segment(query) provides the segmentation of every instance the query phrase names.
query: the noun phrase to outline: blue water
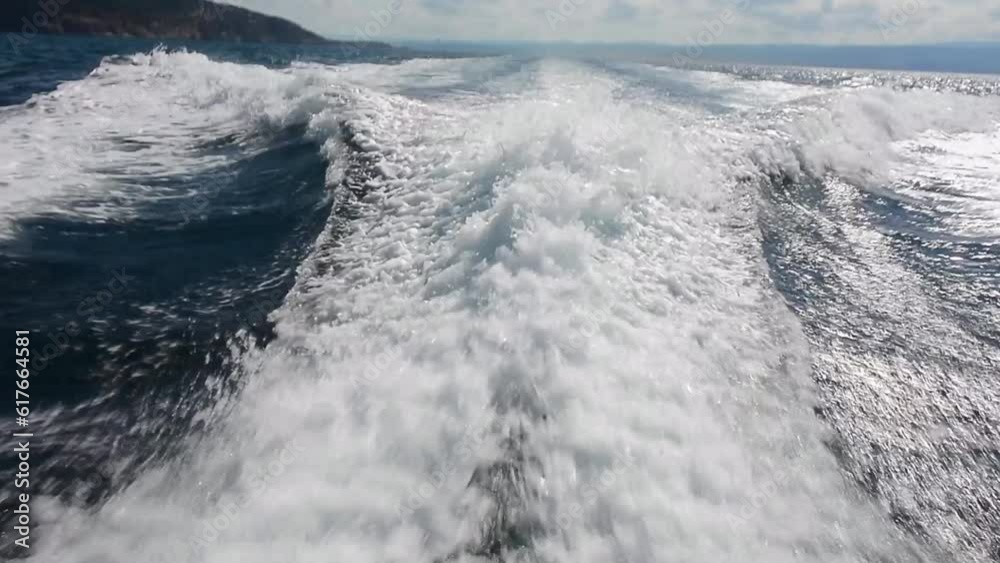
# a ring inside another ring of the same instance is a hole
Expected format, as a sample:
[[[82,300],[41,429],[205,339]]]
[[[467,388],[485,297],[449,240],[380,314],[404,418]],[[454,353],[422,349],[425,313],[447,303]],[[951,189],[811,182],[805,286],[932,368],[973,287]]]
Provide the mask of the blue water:
[[[871,45],[851,46],[781,45],[710,45],[700,46],[695,43],[670,45],[636,44],[610,44],[604,45],[568,43],[413,41],[403,43],[415,48],[457,53],[484,53],[495,54],[516,53],[527,56],[593,57],[607,59],[641,60],[668,64],[676,60],[675,55],[694,64],[709,64],[730,63],[837,68],[959,73],[1000,74],[1000,43],[880,46]]]
[[[202,153],[222,155],[229,162],[206,173],[170,177],[133,176],[127,180],[156,187],[167,193],[200,194],[193,198],[163,199],[145,203],[138,220],[96,222],[68,217],[37,216],[18,221],[17,237],[0,241],[0,307],[3,331],[31,330],[34,335],[33,410],[39,412],[101,411],[112,416],[83,416],[79,422],[54,427],[31,454],[38,473],[34,490],[100,498],[130,480],[140,468],[172,453],[173,442],[195,431],[193,418],[218,396],[204,390],[209,380],[222,387],[230,383],[228,361],[234,341],[263,345],[271,338],[267,315],[279,306],[294,279],[295,270],[330,216],[332,200],[324,184],[326,164],[301,126],[292,126],[246,143],[232,136],[200,141]],[[219,60],[282,67],[302,58],[331,63],[345,60],[390,63],[403,56],[379,49],[345,55],[341,49],[201,42],[168,44],[136,39],[39,38],[18,57],[0,59],[0,105],[19,105],[66,82],[84,78],[106,57],[151,51],[156,48],[199,50]],[[109,458],[125,462],[112,472],[105,467]],[[147,424],[157,420],[170,420],[169,424]],[[2,189],[17,189],[4,181]]]

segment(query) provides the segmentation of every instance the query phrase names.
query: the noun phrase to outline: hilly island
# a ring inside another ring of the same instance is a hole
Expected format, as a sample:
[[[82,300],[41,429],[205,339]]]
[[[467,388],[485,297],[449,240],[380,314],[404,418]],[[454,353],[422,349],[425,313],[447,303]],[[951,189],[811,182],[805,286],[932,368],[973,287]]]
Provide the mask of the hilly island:
[[[4,0],[0,5],[0,31],[29,35],[37,33],[101,35],[149,38],[166,38],[276,43],[326,43],[330,41],[288,20],[259,13],[240,7],[203,0]]]

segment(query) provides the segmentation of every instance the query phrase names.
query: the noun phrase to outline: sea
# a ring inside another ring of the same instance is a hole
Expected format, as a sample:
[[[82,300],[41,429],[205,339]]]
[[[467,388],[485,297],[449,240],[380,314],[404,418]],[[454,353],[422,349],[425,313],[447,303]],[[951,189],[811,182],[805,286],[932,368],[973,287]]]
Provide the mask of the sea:
[[[9,350],[18,331],[30,331],[30,414],[24,427],[14,419],[15,378],[8,376],[0,435],[30,432],[30,549],[18,546],[15,439],[7,437],[0,459],[0,558],[46,563],[503,562],[570,563],[997,562],[1000,555],[1000,77],[988,68],[860,70],[867,58],[847,50],[833,67],[787,66],[789,59],[726,62],[565,52],[463,53],[460,48],[288,46],[38,36],[0,59],[0,327]]]

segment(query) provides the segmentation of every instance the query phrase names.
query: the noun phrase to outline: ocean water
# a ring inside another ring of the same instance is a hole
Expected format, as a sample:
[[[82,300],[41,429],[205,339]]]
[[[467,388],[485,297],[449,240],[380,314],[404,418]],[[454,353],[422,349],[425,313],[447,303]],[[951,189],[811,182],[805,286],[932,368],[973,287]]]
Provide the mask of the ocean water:
[[[617,43],[603,44],[556,42],[492,42],[411,40],[403,44],[416,49],[455,53],[541,55],[575,58],[583,57],[651,61],[668,61],[676,65],[686,66],[684,61],[755,65],[823,67],[828,68],[885,70],[1000,75],[1000,42],[953,43],[932,45],[803,45],[769,44],[730,45],[704,41],[703,34],[700,42],[697,36],[689,37],[686,43],[670,45],[643,43]]]
[[[4,555],[46,563],[419,561],[648,562],[990,562],[1000,558],[1000,79],[989,76],[732,66],[678,69],[651,63],[528,56],[428,57],[408,52],[191,44],[184,48],[128,40],[37,38],[21,57],[0,62],[0,309],[4,331],[32,329],[32,550],[13,551],[9,504],[3,513]],[[0,432],[15,432],[14,420],[1,418]],[[5,451],[3,475],[15,467]]]

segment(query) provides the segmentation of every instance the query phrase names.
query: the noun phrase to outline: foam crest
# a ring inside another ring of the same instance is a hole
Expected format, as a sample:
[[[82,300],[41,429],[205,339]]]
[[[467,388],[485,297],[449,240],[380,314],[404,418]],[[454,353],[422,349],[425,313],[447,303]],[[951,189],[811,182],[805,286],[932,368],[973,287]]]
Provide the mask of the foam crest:
[[[754,161],[767,173],[806,174],[818,177],[831,173],[862,185],[886,184],[891,176],[892,164],[902,160],[894,144],[913,139],[926,132],[956,133],[971,132],[985,133],[994,130],[1000,122],[1000,102],[995,98],[972,96],[952,93],[915,90],[903,92],[882,88],[862,88],[855,90],[838,90],[820,98],[811,98],[802,103],[772,108],[764,115],[756,116],[752,125],[765,135],[753,150]]]
[[[903,197],[934,210],[944,217],[943,225],[948,233],[974,237],[994,237],[1000,233],[1000,187],[996,180],[1000,175],[1000,158],[995,149],[1000,143],[1000,123],[995,130],[986,132],[953,132],[929,131],[914,138],[897,143],[895,147],[903,157],[892,169],[893,189]]]
[[[152,53],[106,59],[86,78],[61,84],[54,92],[35,96],[23,105],[2,109],[0,157],[4,180],[0,187],[0,236],[10,236],[18,218],[52,215],[98,222],[126,220],[140,216],[145,205],[160,200],[191,198],[212,187],[197,186],[185,191],[165,179],[195,177],[228,163],[227,156],[211,148],[230,145],[246,156],[266,147],[261,138],[292,126],[305,124],[320,111],[331,106],[330,69],[316,69],[299,72],[277,71],[258,66],[215,62],[200,53],[156,51]]]

